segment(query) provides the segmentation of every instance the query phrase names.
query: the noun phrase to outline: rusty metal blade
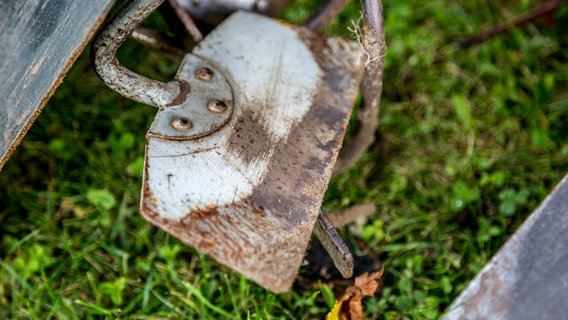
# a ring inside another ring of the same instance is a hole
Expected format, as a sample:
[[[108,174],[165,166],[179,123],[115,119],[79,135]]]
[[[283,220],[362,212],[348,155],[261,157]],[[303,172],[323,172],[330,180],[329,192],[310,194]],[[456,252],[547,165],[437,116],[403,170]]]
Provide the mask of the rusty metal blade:
[[[148,135],[141,207],[141,212],[145,218],[189,244],[212,256],[222,263],[242,273],[273,292],[287,291],[293,282],[304,256],[345,131],[363,71],[362,54],[358,44],[340,39],[323,37],[305,28],[295,28],[252,13],[238,12],[226,20],[200,43],[191,54],[208,61],[227,79],[234,93],[233,113],[225,126],[210,134],[181,142]],[[199,118],[192,119],[192,123],[200,122]]]
[[[466,319],[565,319],[568,314],[568,306],[566,302],[568,295],[568,174],[562,180],[543,202],[527,219],[523,224],[451,305],[443,319],[447,320]]]

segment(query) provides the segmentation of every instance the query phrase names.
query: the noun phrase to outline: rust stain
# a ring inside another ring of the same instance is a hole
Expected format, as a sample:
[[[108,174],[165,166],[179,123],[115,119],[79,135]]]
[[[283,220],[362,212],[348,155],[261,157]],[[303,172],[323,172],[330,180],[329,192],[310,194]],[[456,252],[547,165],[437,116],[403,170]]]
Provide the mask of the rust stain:
[[[340,58],[343,50],[357,50],[357,46],[348,46],[339,41],[331,45],[329,39],[319,36],[304,28],[297,28],[298,35],[308,46],[314,55],[323,72],[324,76],[314,97],[312,106],[302,120],[293,126],[288,137],[287,143],[278,148],[272,157],[268,173],[262,183],[256,187],[251,198],[254,203],[273,209],[275,212],[290,213],[284,217],[291,226],[300,224],[316,215],[321,203],[347,127],[354,101],[363,72],[363,68],[354,67],[353,58]],[[350,57],[359,56],[346,54]]]
[[[205,249],[217,246],[217,242],[215,239],[211,239],[209,240],[201,240],[198,245],[197,247],[200,248]]]
[[[260,218],[263,218],[267,216],[266,212],[265,211],[261,209],[253,208],[252,211],[252,213]]]
[[[283,292],[288,290],[293,281],[307,245],[311,230],[306,224],[300,225],[290,231],[286,222],[288,218],[284,215],[279,218],[248,198],[228,205],[204,208],[200,210],[190,212],[178,221],[171,221],[161,220],[156,216],[142,214],[147,220],[191,246],[203,251],[219,261],[240,272],[274,292]]]
[[[363,72],[362,62],[363,58],[360,47],[356,45],[348,45],[348,41],[339,41],[335,38],[327,37],[322,37],[312,32],[308,29],[303,27],[297,27],[296,31],[301,40],[305,43],[313,54],[316,60],[328,78],[337,80],[343,78],[347,75],[360,82]],[[344,86],[344,82],[338,81],[328,81],[328,83],[337,90],[343,93],[353,93],[348,86]],[[347,59],[334,59],[333,55],[341,54],[350,58],[359,55],[359,61],[350,61]],[[349,99],[355,99],[355,96],[349,96]],[[356,63],[361,67],[353,67]],[[336,87],[335,84],[341,84]]]
[[[300,38],[308,47],[313,54],[322,71],[325,67],[325,56],[322,55],[322,53],[331,51],[329,45],[327,41],[327,37],[318,36],[310,30],[306,28],[300,27],[295,27],[296,32]]]
[[[143,180],[142,191],[142,196],[140,206],[140,212],[144,218],[151,222],[161,228],[166,221],[167,223],[166,219],[162,218],[158,211],[158,199],[154,195],[151,190],[147,182],[149,176],[149,166],[145,165],[144,168],[144,177],[147,177]],[[146,150],[148,147],[148,142],[146,142]]]
[[[242,106],[243,112],[239,117],[235,123],[227,145],[229,153],[236,153],[246,163],[250,163],[267,153],[273,144],[274,142],[269,139],[271,135],[264,127],[260,117],[256,116],[250,107]],[[262,105],[260,102],[257,107]]]
[[[191,85],[185,80],[181,79],[177,79],[174,81],[177,81],[180,87],[180,90],[178,96],[174,99],[173,99],[171,103],[166,106],[175,106],[180,105],[184,102],[186,101],[187,97],[191,92]]]
[[[208,208],[197,210],[192,211],[189,215],[189,217],[193,220],[199,220],[207,218],[218,215],[219,213],[216,208],[216,206],[211,206]]]
[[[240,201],[240,203],[236,204],[231,204],[232,207],[240,207],[238,208],[249,210],[251,213],[260,218],[264,218],[267,217],[267,210],[261,205],[259,205],[253,201],[250,197],[248,197]]]

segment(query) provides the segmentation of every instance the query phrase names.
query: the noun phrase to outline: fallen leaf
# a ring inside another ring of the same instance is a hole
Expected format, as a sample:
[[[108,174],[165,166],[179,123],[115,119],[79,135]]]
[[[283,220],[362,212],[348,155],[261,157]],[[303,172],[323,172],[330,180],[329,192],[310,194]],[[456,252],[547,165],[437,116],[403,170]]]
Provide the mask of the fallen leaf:
[[[334,306],[333,308],[328,314],[326,318],[326,320],[347,320],[346,316],[341,314],[340,315],[342,304],[342,302],[337,302]]]
[[[364,273],[360,276],[355,279],[355,287],[360,288],[362,296],[371,296],[375,293],[379,286],[379,282],[376,280],[380,279],[383,273],[383,269],[381,271],[369,274],[368,273]]]
[[[366,272],[355,278],[354,284],[346,289],[345,292],[336,303],[331,311],[327,316],[326,320],[363,320],[363,315],[362,298],[364,297],[373,296],[381,284],[381,279],[385,268],[381,268],[381,270],[370,274]]]

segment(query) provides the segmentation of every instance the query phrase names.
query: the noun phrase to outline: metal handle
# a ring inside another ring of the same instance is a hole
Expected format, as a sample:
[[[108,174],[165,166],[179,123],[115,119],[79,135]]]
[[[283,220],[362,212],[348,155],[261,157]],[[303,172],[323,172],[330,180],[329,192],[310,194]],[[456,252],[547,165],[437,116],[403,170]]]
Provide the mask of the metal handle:
[[[110,88],[125,96],[141,103],[162,108],[180,104],[185,100],[190,90],[189,84],[182,80],[174,80],[166,83],[148,78],[138,74],[122,66],[116,57],[116,53],[118,49],[137,26],[145,20],[165,0],[134,0],[129,2],[113,17],[96,38],[93,44],[91,59],[97,74]]]

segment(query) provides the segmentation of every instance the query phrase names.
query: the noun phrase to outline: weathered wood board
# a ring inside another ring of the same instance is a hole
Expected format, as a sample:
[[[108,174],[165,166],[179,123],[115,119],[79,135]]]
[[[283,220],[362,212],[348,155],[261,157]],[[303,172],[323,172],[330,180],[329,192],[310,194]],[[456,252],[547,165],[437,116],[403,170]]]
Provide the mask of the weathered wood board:
[[[0,0],[0,170],[39,114],[78,56],[99,27],[115,0],[30,0],[22,1]]]
[[[452,304],[443,320],[463,319],[565,319],[568,314],[568,253],[568,174],[533,213]]]

